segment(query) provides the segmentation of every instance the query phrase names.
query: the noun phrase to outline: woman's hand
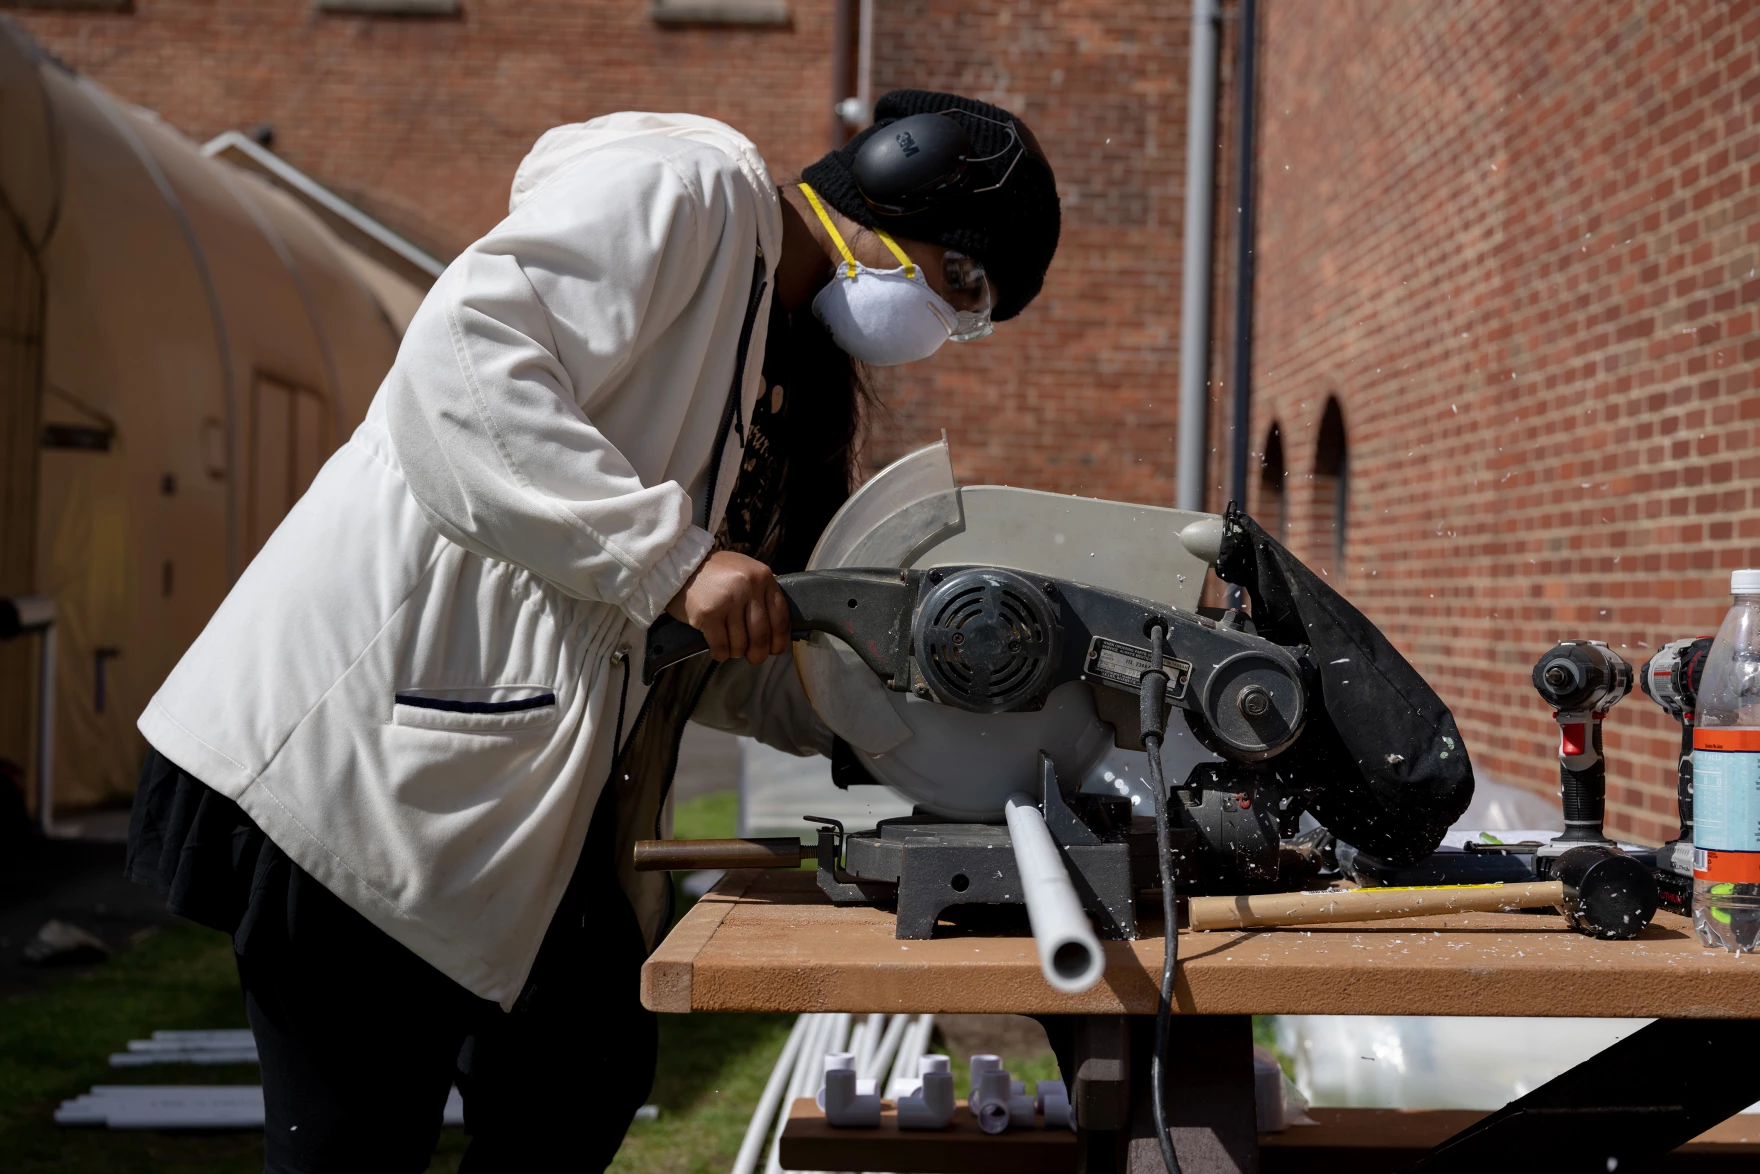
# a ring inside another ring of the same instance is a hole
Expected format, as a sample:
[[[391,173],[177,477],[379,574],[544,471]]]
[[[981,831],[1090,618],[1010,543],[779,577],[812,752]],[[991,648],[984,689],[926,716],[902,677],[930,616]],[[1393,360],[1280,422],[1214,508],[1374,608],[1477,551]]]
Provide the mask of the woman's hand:
[[[778,655],[788,649],[791,631],[788,604],[771,570],[759,561],[731,551],[714,551],[705,559],[667,606],[667,613],[702,632],[708,641],[711,656],[717,661],[743,656],[750,664],[759,665],[770,655]]]

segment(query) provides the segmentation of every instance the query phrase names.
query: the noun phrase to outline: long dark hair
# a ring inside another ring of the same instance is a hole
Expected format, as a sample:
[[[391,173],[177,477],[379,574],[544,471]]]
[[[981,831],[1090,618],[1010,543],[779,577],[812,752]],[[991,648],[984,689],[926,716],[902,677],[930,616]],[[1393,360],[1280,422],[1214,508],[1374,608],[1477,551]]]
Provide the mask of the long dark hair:
[[[847,499],[857,481],[860,441],[866,416],[876,403],[865,368],[840,349],[807,305],[791,312],[773,300],[768,325],[763,374],[767,390],[755,405],[735,500],[728,512],[727,544],[763,560],[779,574],[802,569],[826,524]]]

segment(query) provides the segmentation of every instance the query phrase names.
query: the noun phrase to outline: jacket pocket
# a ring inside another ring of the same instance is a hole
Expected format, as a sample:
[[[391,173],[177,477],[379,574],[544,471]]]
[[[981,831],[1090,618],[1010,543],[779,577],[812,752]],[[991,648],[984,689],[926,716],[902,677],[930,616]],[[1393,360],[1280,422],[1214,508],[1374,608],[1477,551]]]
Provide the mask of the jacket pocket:
[[[555,690],[539,685],[495,686],[431,688],[412,687],[396,691],[394,698],[393,723],[400,726],[465,732],[510,732],[552,725],[557,721],[558,702]]]

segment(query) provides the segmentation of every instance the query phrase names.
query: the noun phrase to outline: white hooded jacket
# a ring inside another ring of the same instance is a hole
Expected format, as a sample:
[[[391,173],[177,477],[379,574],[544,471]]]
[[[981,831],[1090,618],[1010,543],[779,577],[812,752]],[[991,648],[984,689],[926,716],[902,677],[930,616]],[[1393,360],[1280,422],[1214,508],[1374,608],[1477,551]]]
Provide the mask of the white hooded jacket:
[[[294,861],[379,928],[476,994],[511,1007],[569,880],[612,759],[618,692],[627,685],[629,714],[640,708],[639,654],[620,660],[708,553],[739,466],[741,431],[729,429],[711,493],[709,474],[733,383],[742,327],[752,333],[737,399],[744,419],[760,393],[769,284],[754,306],[755,266],[773,267],[782,239],[778,192],[753,144],[723,123],[685,115],[619,114],[547,132],[517,170],[508,217],[451,263],[422,304],[362,426],[334,455],[249,567],[142,715],[138,728],[170,760],[236,802]],[[801,754],[830,748],[785,657],[717,672],[707,718]]]

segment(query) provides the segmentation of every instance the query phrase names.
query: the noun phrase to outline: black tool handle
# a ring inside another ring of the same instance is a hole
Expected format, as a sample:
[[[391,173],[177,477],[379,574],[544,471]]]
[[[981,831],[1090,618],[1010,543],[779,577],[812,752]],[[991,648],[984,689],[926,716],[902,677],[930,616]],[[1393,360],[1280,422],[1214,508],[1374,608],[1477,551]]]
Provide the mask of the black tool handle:
[[[796,639],[816,631],[838,636],[885,681],[903,689],[909,670],[910,622],[919,572],[853,569],[785,574],[776,578],[791,611],[791,633]],[[651,685],[657,673],[671,665],[709,651],[706,639],[699,630],[664,614],[648,629],[642,675],[643,685]]]
[[[642,681],[644,685],[651,685],[656,674],[671,665],[709,651],[709,645],[703,633],[691,626],[668,615],[661,615],[651,626],[646,637],[644,658],[642,668]]]
[[[1605,763],[1602,753],[1602,716],[1596,713],[1587,722],[1592,751],[1579,757],[1591,760],[1573,769],[1570,764],[1570,756],[1560,755],[1563,814],[1566,826],[1558,841],[1602,843],[1607,839],[1602,830],[1604,817],[1606,784]]]

